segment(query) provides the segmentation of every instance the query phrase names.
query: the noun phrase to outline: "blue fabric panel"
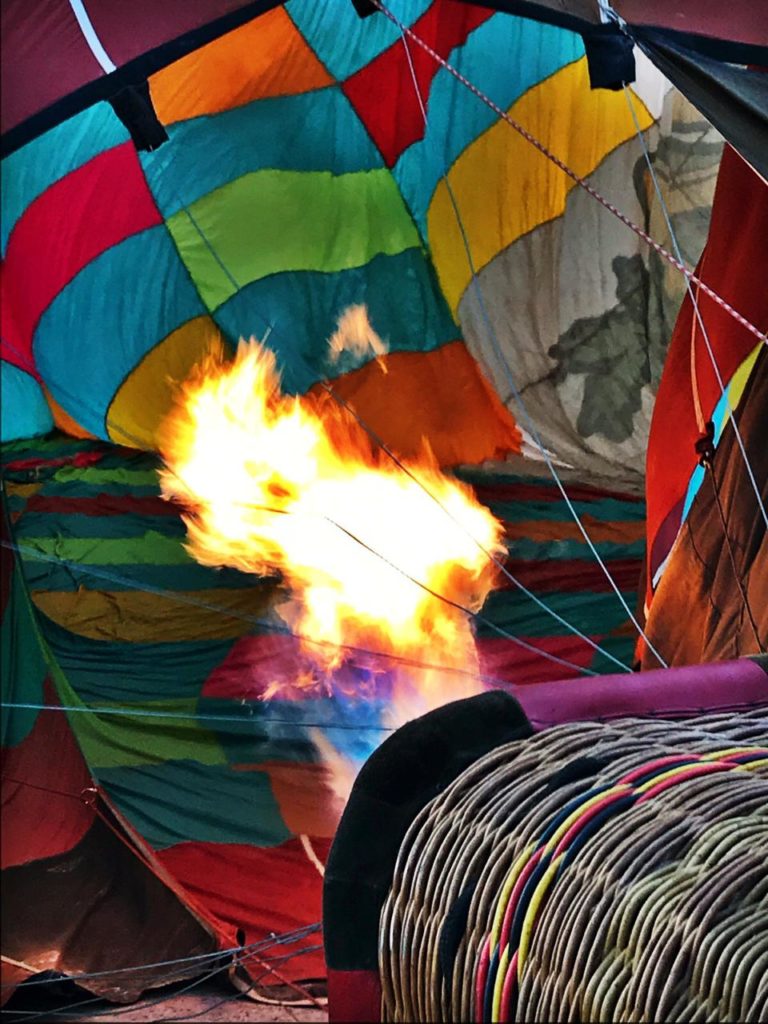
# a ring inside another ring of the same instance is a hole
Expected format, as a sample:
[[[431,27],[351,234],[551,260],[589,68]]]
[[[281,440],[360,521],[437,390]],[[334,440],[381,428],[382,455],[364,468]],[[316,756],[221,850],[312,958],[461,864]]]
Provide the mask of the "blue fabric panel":
[[[3,360],[0,364],[0,441],[5,442],[45,434],[53,428],[53,421],[50,409],[40,386],[34,378],[23,370]]]
[[[143,356],[174,329],[206,311],[183,266],[164,224],[137,234],[112,247],[86,266],[46,309],[36,331],[34,345],[36,362],[54,397],[87,431],[108,440],[105,419],[114,393]]]
[[[266,169],[324,171],[340,174],[382,167],[382,158],[340,88],[330,87],[304,94],[262,99],[221,113],[180,122],[169,127],[170,141],[153,152],[139,154],[149,184],[159,208],[166,219],[210,192],[252,171]]]
[[[578,34],[530,20],[497,14],[472,32],[466,42],[451,53],[448,61],[499,106],[506,110],[529,89],[584,55],[583,42]],[[467,146],[498,120],[494,111],[474,95],[448,71],[440,68],[433,81],[428,103],[428,123],[424,139],[413,144],[401,155],[394,168],[394,174],[422,234],[426,234],[426,217],[430,202],[439,181]]]
[[[421,250],[412,249],[393,256],[379,255],[362,267],[330,274],[314,272],[287,272],[256,281],[240,291],[216,311],[215,320],[232,340],[254,336],[263,338],[268,327],[272,328],[266,343],[276,351],[283,374],[283,389],[291,393],[304,393],[320,379],[336,377],[354,368],[351,362],[344,359],[333,365],[327,358],[327,340],[334,332],[338,316],[351,304],[366,303],[372,326],[393,351],[428,351],[457,338],[459,333],[439,290],[432,269]]]

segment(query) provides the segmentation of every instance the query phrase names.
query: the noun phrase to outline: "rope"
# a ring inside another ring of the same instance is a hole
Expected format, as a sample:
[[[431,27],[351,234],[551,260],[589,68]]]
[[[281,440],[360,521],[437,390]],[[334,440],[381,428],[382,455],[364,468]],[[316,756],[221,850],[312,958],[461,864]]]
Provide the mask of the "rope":
[[[131,717],[154,719],[221,723],[225,722],[242,724],[254,721],[248,717],[198,712],[187,714],[176,712],[168,712],[142,708],[125,708],[77,705],[46,705],[28,702],[10,702],[2,701],[0,707],[4,709],[46,711],[57,711],[75,714],[87,714],[100,716]],[[375,724],[357,724],[281,719],[270,716],[264,716],[265,724],[292,726],[296,728],[316,728],[329,731],[342,730],[392,732],[393,728]],[[258,704],[243,701],[242,705],[252,709],[257,706],[266,707],[264,703]],[[9,779],[11,781],[26,785],[21,780]],[[66,796],[70,794],[60,793],[57,795]]]
[[[43,1019],[80,1020],[95,1017],[116,1017],[170,1002],[190,992],[226,971],[230,970],[231,964],[227,962],[212,969],[178,990],[132,1005],[124,1005],[108,1009],[97,1009],[90,1012],[82,1012],[80,1008],[105,1002],[101,996],[90,997],[56,1010],[32,1011],[17,1010],[12,1012],[16,1015],[23,1016],[29,1024],[34,1021]],[[254,962],[265,970],[248,986],[249,991],[265,977],[271,975],[276,978],[284,985],[299,993],[304,1001],[310,1002],[319,1009],[325,1009],[324,1004],[298,982],[287,980],[281,972],[272,964],[258,956],[257,952],[250,952],[236,961],[240,965],[249,965]],[[321,946],[309,946],[280,957],[277,962],[284,963],[307,952],[317,951]],[[275,940],[272,944],[281,944],[280,940]],[[75,1010],[79,1011],[75,1017],[71,1016]]]
[[[725,401],[741,455],[761,514],[768,529],[768,514],[753,472],[736,418],[714,351],[701,311],[697,297],[702,285],[700,281],[696,280],[696,292],[694,292],[691,278],[686,276],[685,280],[687,292],[693,308],[694,322],[699,326],[721,395]],[[672,222],[639,122],[629,89],[624,85],[624,92],[643,153],[649,171],[676,257],[682,263],[682,254]],[[697,386],[694,382],[697,419],[701,412]],[[692,348],[691,363],[695,382],[694,334],[691,343]],[[765,332],[761,337],[765,342]],[[693,322],[691,332],[695,331]]]
[[[380,0],[370,0],[400,31],[412,39],[440,65],[516,131],[580,187],[623,223],[656,252],[693,282],[698,283],[703,291],[714,301],[724,309],[742,326],[764,343],[768,344],[765,333],[753,324],[694,274],[686,265],[677,259],[585,180],[569,167],[505,111],[479,89],[407,26],[402,23]]]
[[[520,591],[559,623],[623,671],[630,672],[630,668],[609,652],[601,647],[534,594],[508,570],[506,566],[475,537],[464,524],[460,523],[444,504],[417,475],[412,472],[363,418],[326,380],[320,379],[320,386],[335,402],[353,417],[370,438],[387,456],[394,464],[424,491],[438,506]],[[194,228],[235,290],[240,290],[240,285],[186,206],[178,193],[174,191],[176,200],[187,214]],[[411,60],[410,52],[403,36],[405,47],[419,104],[426,125],[427,117]],[[170,165],[170,156],[161,169],[163,176]],[[269,322],[265,339],[272,333],[274,325]],[[265,316],[256,311],[264,324],[268,323]]]
[[[565,488],[535,424],[529,413],[504,356],[497,336],[485,304],[484,297],[472,256],[470,244],[447,169],[444,178],[461,236],[471,275],[471,279],[483,320],[518,407],[539,450],[579,530],[631,622],[648,647],[663,667],[669,666],[652,644],[625,599],[585,528],[582,521]],[[426,110],[418,86],[415,70],[406,39],[406,32],[418,42],[417,37],[396,19],[391,17],[400,30],[412,78],[426,126]],[[377,0],[373,0],[383,13],[389,13]],[[428,52],[433,53],[430,48],[425,46]]]
[[[624,664],[608,652],[599,647],[595,642],[588,638],[580,631],[571,625],[543,602],[536,598],[504,567],[502,567],[505,574],[516,585],[536,601],[536,603],[547,611],[569,630],[573,632],[588,643],[592,647],[614,663],[624,671],[630,671]],[[563,659],[559,659],[555,660],[556,656],[550,654],[542,649],[530,644],[514,636],[506,631],[500,632],[505,638],[509,639],[528,650],[539,654],[546,659],[558,664],[571,668],[583,674],[598,674],[590,670]],[[287,510],[271,508],[264,506],[255,506],[250,503],[240,502],[234,502],[235,505],[258,509],[279,514],[291,514]],[[419,484],[428,496],[432,497],[437,504],[447,512],[447,511],[437,497],[433,496],[426,486],[417,479],[413,474],[409,473],[412,479]],[[193,489],[188,486],[180,475],[171,467],[167,466],[169,470],[176,478],[187,492],[194,493]],[[332,519],[326,516],[322,516],[326,521],[333,526],[339,528],[343,532],[348,533]],[[147,592],[157,592],[156,588],[151,588],[143,586],[133,587]],[[484,552],[490,556],[490,553],[474,538],[472,538]],[[468,609],[464,609],[462,605],[462,610],[473,617],[477,614]],[[372,549],[368,549],[383,560],[387,561],[384,557]],[[63,394],[67,394],[66,389],[57,388]],[[360,543],[352,534],[348,534],[350,538]],[[407,577],[417,585],[422,586],[414,579]],[[63,559],[57,560],[62,564],[66,564]],[[392,563],[388,563],[392,568],[396,568]],[[493,628],[498,631],[501,628],[493,626]],[[332,646],[343,647],[346,645],[333,645]],[[603,564],[596,552],[595,552],[602,565]],[[361,425],[365,426],[362,420],[360,420]],[[591,547],[592,547],[588,537],[587,539]],[[316,642],[309,639],[310,643]],[[140,444],[140,439],[136,439]],[[229,613],[235,617],[234,613]],[[73,397],[70,393],[69,398]],[[8,347],[15,348],[12,345]],[[331,393],[335,395],[330,388]],[[73,562],[69,564],[74,566]],[[371,435],[373,436],[375,440],[375,435]]]
[[[272,946],[300,940],[318,932],[321,928],[321,922],[252,943],[234,946],[201,954],[158,961],[100,971],[74,974],[66,973],[59,977],[31,978],[23,983],[25,991],[32,988],[65,982],[79,983],[100,978],[112,978],[134,973],[142,973],[160,968],[200,963],[209,959],[213,960],[246,952],[271,948]],[[41,968],[32,965],[20,963],[3,956],[3,959],[36,974]],[[1,988],[18,988],[18,983],[2,983]],[[175,976],[177,972],[169,972],[168,977]],[[72,794],[76,800],[80,798]]]
[[[57,556],[49,555],[32,547],[0,541],[0,545],[32,560],[39,560],[62,565],[79,574],[107,580],[143,592],[152,593],[170,600],[220,613],[221,615],[247,622],[268,632],[289,636],[313,645],[346,651],[351,655],[368,656],[408,667],[456,674],[481,681],[489,685],[505,686],[509,682],[494,676],[452,666],[430,662],[352,645],[317,639],[283,625],[239,612],[174,591],[170,591],[144,583],[140,585],[133,580],[118,573],[75,563]]]

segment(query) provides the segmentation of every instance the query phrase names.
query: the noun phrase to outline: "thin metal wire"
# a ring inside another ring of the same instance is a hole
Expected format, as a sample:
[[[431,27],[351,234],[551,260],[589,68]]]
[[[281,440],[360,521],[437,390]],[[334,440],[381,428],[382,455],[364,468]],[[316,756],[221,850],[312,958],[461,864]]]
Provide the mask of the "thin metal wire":
[[[30,702],[10,702],[2,701],[0,708],[7,709],[63,712],[120,717],[148,718],[170,720],[221,722],[244,724],[260,724],[293,726],[297,728],[320,728],[327,731],[341,730],[393,732],[395,728],[374,724],[351,724],[347,723],[278,719],[268,715],[261,719],[196,712],[188,714],[177,712],[165,712],[152,709],[107,707],[86,705],[46,705]],[[249,708],[269,706],[262,702],[258,703],[250,701],[242,703]],[[11,780],[25,785],[23,780]]]
[[[281,944],[302,939],[318,932],[322,926],[321,921],[311,925],[254,942],[195,955],[100,971],[75,974],[63,974],[59,977],[47,978],[32,978],[22,983],[25,989],[59,983],[70,982],[78,983],[89,980],[106,977],[111,978],[133,973],[143,973],[157,968],[195,963],[209,959],[218,959],[222,957],[271,947],[276,944]],[[17,982],[0,984],[0,989],[20,987]],[[75,794],[66,794],[79,801],[80,797]],[[176,972],[168,972],[169,977]]]
[[[415,579],[392,563],[373,548],[363,545],[373,554],[381,559],[416,585],[429,592],[432,596],[451,604],[469,616],[474,618],[492,629],[504,638],[531,652],[537,653],[546,660],[575,670],[583,674],[592,675],[599,674],[594,671],[585,667],[579,666],[569,660],[560,658],[524,640],[505,630],[471,610],[454,602],[450,602]],[[287,510],[271,508],[264,506],[255,506],[249,503],[239,502],[233,504],[285,515],[292,514]],[[323,519],[346,534],[358,544],[363,544],[356,536],[342,527],[328,516],[322,515]],[[171,466],[167,467],[179,481],[186,491],[193,494],[193,489],[189,487],[180,475]],[[623,670],[628,671],[626,666],[609,654],[596,646],[594,642],[588,641],[590,645],[618,664]],[[64,563],[61,559],[48,558],[48,560]],[[148,588],[142,586],[134,589],[144,590]],[[583,639],[587,639],[583,634],[578,633]],[[440,503],[436,497],[435,502]]]
[[[507,569],[505,565],[484,546],[450,511],[421,479],[410,470],[346,400],[342,398],[324,378],[319,384],[336,402],[350,414],[380,449],[444,511],[451,519],[517,588],[560,624],[584,641],[594,650],[626,672],[633,670],[574,626],[532,592]],[[239,290],[241,286],[193,216],[177,191],[172,190],[177,202],[184,211],[204,244],[235,290]],[[426,126],[427,117],[415,77],[409,51],[406,43],[406,51],[414,80],[414,85]],[[171,163],[170,155],[162,169],[161,176],[164,176]],[[255,311],[264,324],[268,323],[266,318],[260,311]],[[268,334],[272,333],[274,324],[269,323]]]
[[[31,560],[39,560],[62,565],[78,574],[106,580],[143,592],[152,593],[178,603],[199,607],[246,622],[267,632],[288,636],[316,646],[346,651],[353,655],[360,655],[413,668],[444,672],[479,680],[491,685],[507,685],[508,681],[495,676],[453,666],[437,664],[421,660],[352,645],[317,639],[272,621],[263,619],[184,595],[180,592],[166,590],[146,583],[138,584],[133,580],[117,573],[73,562],[53,555],[49,555],[33,547],[0,541],[1,546],[26,556]],[[578,667],[573,663],[569,667]]]
[[[765,334],[699,278],[683,263],[678,260],[583,178],[574,171],[518,122],[473,84],[410,28],[402,23],[380,0],[370,0],[399,30],[411,38],[441,66],[460,82],[548,159],[563,171],[566,175],[610,212],[667,261],[692,281],[698,284],[703,291],[743,326],[764,343],[768,344]]]
[[[137,1009],[143,1010],[153,1006],[162,1004],[186,994],[230,968],[231,963],[227,962],[202,975],[180,989],[141,1003],[83,1013],[78,1013],[76,1017],[72,1018],[72,1012],[82,1007],[104,1002],[101,996],[90,997],[58,1010],[30,1011],[11,1011],[14,1015],[23,1016],[29,1024],[34,1021],[47,1018],[66,1019],[87,1019],[97,1016],[117,1017],[124,1013],[133,1012]],[[256,952],[250,952],[237,960],[238,964],[244,964],[251,960],[257,960],[266,965]],[[283,963],[308,950],[304,949],[279,958]],[[277,937],[267,948],[294,940],[283,940]],[[273,972],[267,964],[268,969],[260,977]],[[57,980],[61,982],[76,979],[62,978]]]
[[[586,530],[563,484],[533,420],[529,413],[505,358],[484,301],[484,297],[474,262],[469,241],[455,194],[450,183],[449,170],[445,170],[444,179],[461,236],[471,275],[471,279],[483,320],[500,364],[504,371],[517,405],[522,413],[530,433],[539,449],[554,480],[568,508],[584,539],[630,620],[648,647],[663,667],[668,667],[667,663],[655,648],[635,616]],[[417,37],[393,16],[392,20],[399,27],[415,89],[426,125],[426,110],[420,92],[405,32],[419,42]],[[374,0],[384,13],[388,13],[386,8]],[[430,48],[425,48],[434,55]]]
[[[687,292],[697,321],[701,330],[705,345],[721,394],[725,401],[744,464],[763,519],[768,529],[768,514],[749,460],[733,407],[716,358],[714,351],[691,280],[687,276],[685,280]],[[624,93],[655,191],[676,257],[682,262],[682,254],[668,208],[656,174],[628,87],[623,84]]]

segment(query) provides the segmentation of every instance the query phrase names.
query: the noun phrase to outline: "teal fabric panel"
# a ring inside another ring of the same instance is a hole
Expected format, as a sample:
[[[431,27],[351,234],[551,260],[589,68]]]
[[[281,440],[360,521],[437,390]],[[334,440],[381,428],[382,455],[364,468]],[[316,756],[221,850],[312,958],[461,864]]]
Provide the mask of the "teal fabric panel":
[[[400,31],[385,15],[378,13],[364,19],[360,18],[351,2],[333,3],[319,3],[315,0],[292,0],[285,9],[322,63],[337,80],[344,80],[372,60],[400,38]],[[430,5],[433,0],[388,0],[388,9],[405,24],[412,24]]]
[[[0,237],[3,257],[6,251],[11,232],[26,208],[49,187],[61,178],[80,167],[99,154],[128,140],[130,134],[107,102],[99,102],[51,129],[2,160],[3,189]]]
[[[3,443],[21,438],[28,438],[46,433],[53,428],[53,420],[50,409],[40,386],[34,378],[23,370],[3,360],[0,364],[0,439]]]
[[[330,171],[341,174],[382,167],[381,156],[342,91],[334,86],[302,94],[260,99],[230,110],[180,122],[169,127],[169,143],[150,153],[141,153],[140,157],[151,191],[165,219],[218,188],[252,171],[264,169],[280,169],[300,171]]]
[[[304,393],[321,379],[333,378],[352,369],[361,362],[345,356],[334,365],[328,358],[327,341],[336,329],[337,319],[350,304],[366,304],[371,325],[392,351],[428,351],[457,338],[459,333],[440,291],[432,268],[422,250],[414,248],[393,256],[379,255],[362,267],[330,274],[309,271],[278,274],[255,282],[242,289],[215,312],[215,320],[230,338],[262,336],[271,328],[266,343],[277,353],[279,366],[283,372],[283,390],[292,393]],[[291,312],[290,320],[286,319],[286,310]]]
[[[186,760],[124,768],[103,769],[97,772],[98,780],[120,811],[154,849],[161,850],[178,843],[190,841],[251,844],[263,847],[276,846],[292,837],[283,820],[267,774],[261,771],[234,771],[227,765],[203,765],[196,761]]]
[[[99,437],[108,438],[105,420],[113,394],[142,357],[175,328],[206,311],[183,266],[165,226],[157,226],[127,239],[90,262],[50,305],[38,324],[34,344],[35,358],[41,374],[49,383],[52,394],[83,427]],[[90,312],[83,320],[83,310]]]

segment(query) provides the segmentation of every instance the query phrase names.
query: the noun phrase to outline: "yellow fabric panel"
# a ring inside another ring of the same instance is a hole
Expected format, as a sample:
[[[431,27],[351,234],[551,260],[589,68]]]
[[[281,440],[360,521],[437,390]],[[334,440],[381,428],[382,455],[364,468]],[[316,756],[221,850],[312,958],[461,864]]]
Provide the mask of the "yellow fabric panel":
[[[481,462],[488,459],[502,459],[510,452],[519,452],[521,439],[513,418],[491,387],[462,341],[455,341],[428,352],[393,352],[331,382],[334,390],[354,407],[369,426],[398,454],[405,457],[419,455],[423,438],[427,439],[439,463],[444,466]],[[330,401],[319,386],[311,390],[320,403]]]
[[[562,215],[574,182],[503,120],[499,120],[464,151],[449,172],[451,184],[467,234],[477,272],[510,244],[539,225]],[[584,177],[594,171],[605,156],[635,134],[634,123],[623,92],[590,89],[586,57],[567,66],[526,93],[507,112],[575,172]],[[435,191],[428,213],[428,237],[433,259],[451,308],[455,312],[471,276],[465,248],[444,179]],[[638,97],[634,96],[635,108],[643,131],[653,122],[652,117]]]
[[[94,439],[95,435],[87,431],[76,422],[73,417],[62,408],[55,400],[47,387],[43,383],[42,387],[45,397],[51,410],[55,425],[58,429],[71,436],[82,439]]]
[[[187,378],[191,370],[207,353],[222,349],[223,343],[219,330],[209,316],[205,315],[189,321],[172,332],[145,356],[126,379],[116,393],[110,405],[107,417],[107,426],[110,438],[115,442],[130,447],[143,447],[150,450],[155,448],[158,428],[171,407],[175,387]]]
[[[161,595],[138,590],[105,592],[85,589],[76,592],[40,591],[32,595],[35,606],[48,617],[70,632],[96,640],[131,643],[182,642],[236,638],[249,632],[254,626],[246,619],[262,617],[267,613],[274,594],[273,588],[261,585],[245,589],[181,592],[180,603]],[[204,602],[222,611],[215,611],[191,604],[181,603],[185,600]]]
[[[167,124],[203,115],[214,114],[260,98],[301,93],[329,85],[334,81],[309,47],[281,6],[261,16],[184,57],[152,76],[149,81],[152,99],[160,121]]]

